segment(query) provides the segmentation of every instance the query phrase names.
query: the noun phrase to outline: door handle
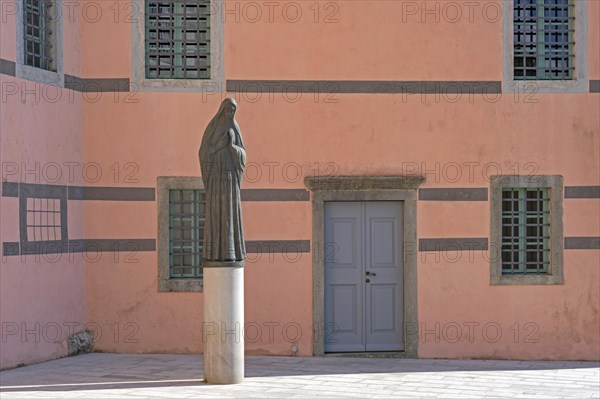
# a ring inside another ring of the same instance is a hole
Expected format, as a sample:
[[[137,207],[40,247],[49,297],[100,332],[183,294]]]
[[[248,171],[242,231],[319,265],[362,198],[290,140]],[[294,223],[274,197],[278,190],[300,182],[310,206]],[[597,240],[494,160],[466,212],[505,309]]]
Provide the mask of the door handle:
[[[376,276],[376,273],[368,271],[366,271],[365,275],[368,276],[374,276],[372,277]]]

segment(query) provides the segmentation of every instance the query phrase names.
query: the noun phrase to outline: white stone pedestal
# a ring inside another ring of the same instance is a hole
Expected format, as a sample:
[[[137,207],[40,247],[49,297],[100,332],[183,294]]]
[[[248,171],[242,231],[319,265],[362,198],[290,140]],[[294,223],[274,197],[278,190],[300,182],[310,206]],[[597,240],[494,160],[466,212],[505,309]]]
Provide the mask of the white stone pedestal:
[[[244,376],[244,276],[244,261],[239,262],[205,262],[203,266],[204,317],[203,330],[204,352],[204,382],[211,384],[233,384],[242,383]]]

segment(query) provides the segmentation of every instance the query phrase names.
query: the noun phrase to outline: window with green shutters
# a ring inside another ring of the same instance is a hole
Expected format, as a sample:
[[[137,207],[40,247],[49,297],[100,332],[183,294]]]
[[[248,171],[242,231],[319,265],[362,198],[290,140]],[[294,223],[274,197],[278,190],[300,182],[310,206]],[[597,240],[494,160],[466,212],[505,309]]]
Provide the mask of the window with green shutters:
[[[575,44],[575,23],[574,0],[514,0],[513,25],[514,29],[514,67],[513,71],[515,80],[572,80],[575,60],[574,50]]]
[[[549,242],[550,236],[549,213],[549,190],[545,188],[502,188],[502,274],[547,273],[550,260],[550,251]]]
[[[169,278],[202,278],[202,246],[204,222],[204,215],[205,195],[204,190],[196,189],[169,189]]]
[[[56,6],[52,0],[23,0],[24,64],[30,66],[56,72],[56,34],[55,30],[56,22]]]
[[[210,0],[145,0],[145,76],[149,79],[211,79],[211,74],[210,62],[211,58],[210,43]]]

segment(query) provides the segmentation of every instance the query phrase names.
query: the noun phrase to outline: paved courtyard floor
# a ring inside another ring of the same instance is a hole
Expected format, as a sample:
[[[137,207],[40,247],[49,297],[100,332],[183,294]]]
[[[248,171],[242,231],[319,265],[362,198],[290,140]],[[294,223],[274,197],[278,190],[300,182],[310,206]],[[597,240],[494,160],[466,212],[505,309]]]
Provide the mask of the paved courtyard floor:
[[[250,356],[246,358],[246,378],[243,384],[223,386],[202,384],[202,357],[194,355],[140,355],[92,353],[0,372],[0,395],[1,399],[22,398],[82,398],[91,399],[112,398],[189,398],[256,397],[262,398],[315,397],[381,397],[480,398],[484,397],[539,398],[600,398],[600,371],[598,362],[564,362],[469,360],[384,359],[335,357],[260,357]]]

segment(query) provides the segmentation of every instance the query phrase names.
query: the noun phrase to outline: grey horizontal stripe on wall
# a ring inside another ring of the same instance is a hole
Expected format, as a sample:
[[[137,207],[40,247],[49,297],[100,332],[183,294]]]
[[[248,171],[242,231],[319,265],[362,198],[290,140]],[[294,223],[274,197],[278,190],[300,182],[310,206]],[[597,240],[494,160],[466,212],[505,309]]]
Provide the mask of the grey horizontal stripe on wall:
[[[426,238],[424,239],[419,239],[419,251],[445,251],[468,250],[488,250],[488,238]]]
[[[156,251],[156,239],[76,239],[69,241],[63,245],[52,243],[39,242],[27,251],[27,255],[66,253],[97,252],[131,252]],[[246,241],[246,248],[248,253],[310,253],[310,240],[257,240],[255,241]],[[3,242],[3,252],[4,256],[15,256],[20,254],[20,246],[19,242]]]
[[[68,199],[73,200],[95,200],[118,201],[155,201],[155,188],[121,187],[96,187],[74,186],[68,186]]]
[[[2,182],[2,196],[7,197],[18,197],[19,183],[6,182]]]
[[[22,183],[17,183],[21,197],[24,195],[28,197],[39,198],[66,198],[67,192],[67,186],[63,185],[40,184]]]
[[[12,256],[19,255],[20,247],[18,242],[4,242],[3,245],[3,255],[6,256]]]
[[[578,199],[595,198],[600,198],[600,186],[566,186],[564,192],[564,198]]]
[[[310,193],[304,189],[241,189],[241,200],[244,201],[310,201]]]
[[[564,244],[565,249],[600,249],[600,237],[565,237]]]
[[[137,252],[156,251],[156,239],[75,239],[67,241],[63,244],[42,241],[33,243],[29,243],[29,247],[26,252],[27,255],[39,255],[65,253],[100,252],[128,252],[132,253]],[[4,242],[3,249],[4,256],[15,256],[20,254],[20,242]]]
[[[319,80],[226,80],[226,92],[261,93],[322,93],[363,94],[397,94],[401,93],[412,94],[436,94],[440,93],[447,94],[496,94],[501,93],[501,81],[365,81]]]
[[[6,60],[4,59],[0,59],[0,74],[8,75],[14,77],[16,74],[16,63],[13,61]]]
[[[104,92],[130,92],[130,82],[129,78],[82,78],[65,74],[65,87],[79,92],[89,92],[93,93]]]
[[[42,198],[48,197],[50,191],[57,190],[67,190],[68,199],[73,200],[100,200],[123,201],[155,201],[155,188],[123,187],[97,187],[52,185],[29,183],[22,183],[2,182],[2,196],[7,197],[18,197],[19,185],[30,193],[30,196]]]
[[[419,200],[430,201],[488,201],[488,188],[424,188],[419,190]]]
[[[83,186],[42,185],[43,184],[2,182],[2,196],[9,197],[18,197],[19,184],[26,186],[30,192],[36,193],[36,196],[43,197],[48,188],[52,187],[58,189],[68,189],[68,200],[95,200],[118,201],[155,201],[155,188],[131,187],[105,187]],[[243,189],[241,192],[243,201],[310,201],[310,194],[308,190],[302,189]]]
[[[107,252],[114,251],[133,252],[156,251],[156,239],[78,239],[74,240],[69,240],[69,245],[78,250],[74,252],[89,251],[103,251]]]
[[[592,93],[600,93],[600,80],[590,80],[589,83],[589,92]]]
[[[64,85],[66,88],[81,92],[130,92],[130,78],[82,78],[66,74],[64,76]],[[0,74],[12,76],[16,76],[16,62],[4,59],[0,59]]]
[[[258,240],[256,241],[245,241],[247,253],[310,253],[310,240]]]

